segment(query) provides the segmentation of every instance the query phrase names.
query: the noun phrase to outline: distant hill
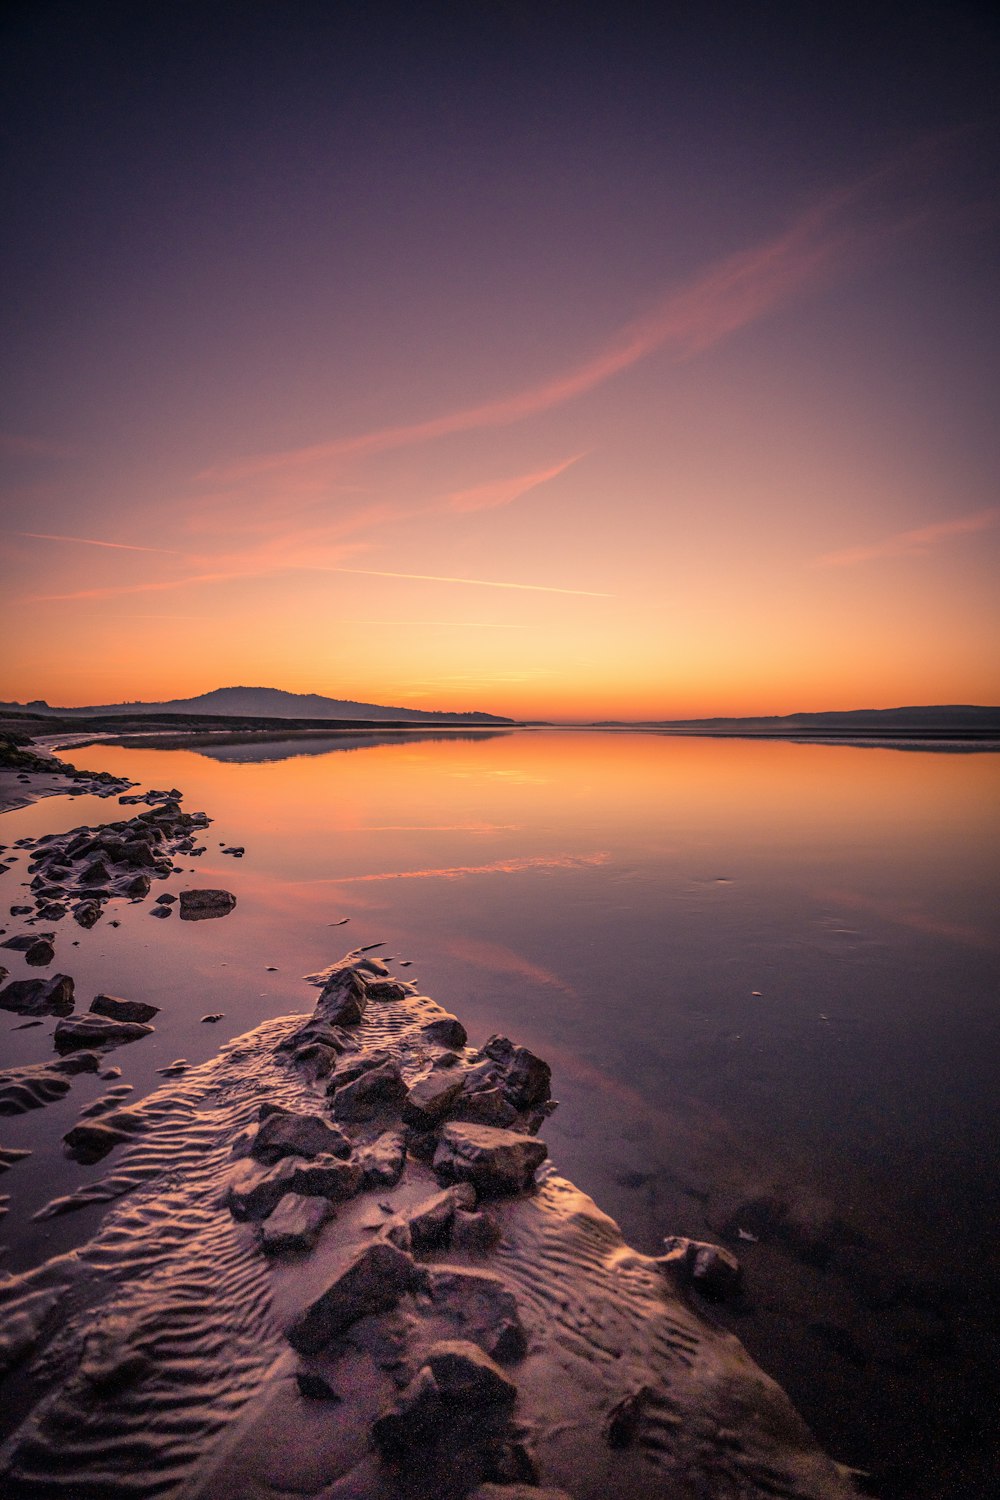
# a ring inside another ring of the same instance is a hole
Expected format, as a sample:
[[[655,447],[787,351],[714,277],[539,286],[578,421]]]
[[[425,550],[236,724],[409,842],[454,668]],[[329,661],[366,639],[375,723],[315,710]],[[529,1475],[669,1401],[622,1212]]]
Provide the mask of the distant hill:
[[[822,736],[881,735],[913,738],[921,736],[1000,736],[1000,708],[974,705],[925,705],[882,709],[864,709],[844,711],[803,712],[780,716],[736,717],[717,717],[698,719],[642,721],[642,727],[692,733],[779,736]],[[603,726],[610,727],[611,721],[603,721]]]
[[[35,714],[53,714],[62,717],[91,717],[96,715],[179,714],[220,715],[238,717],[340,720],[381,720],[467,724],[511,724],[512,720],[484,712],[453,712],[392,707],[327,697],[316,694],[299,694],[273,688],[253,687],[229,687],[213,690],[190,698],[157,702],[131,702],[70,708],[53,708],[41,699],[25,705],[13,703],[0,704],[0,708],[13,710],[24,708]]]

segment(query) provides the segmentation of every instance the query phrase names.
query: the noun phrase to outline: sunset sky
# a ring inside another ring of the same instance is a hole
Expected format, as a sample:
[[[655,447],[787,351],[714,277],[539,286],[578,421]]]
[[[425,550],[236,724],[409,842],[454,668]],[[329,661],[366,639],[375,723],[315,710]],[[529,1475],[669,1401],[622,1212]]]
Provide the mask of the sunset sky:
[[[0,415],[0,697],[68,705],[184,696],[239,683],[393,704],[551,718],[638,718],[1000,700],[997,217],[997,89],[1000,31],[984,5],[577,5],[549,0],[468,0],[464,3],[21,3],[8,6],[0,48],[4,78],[3,406]]]

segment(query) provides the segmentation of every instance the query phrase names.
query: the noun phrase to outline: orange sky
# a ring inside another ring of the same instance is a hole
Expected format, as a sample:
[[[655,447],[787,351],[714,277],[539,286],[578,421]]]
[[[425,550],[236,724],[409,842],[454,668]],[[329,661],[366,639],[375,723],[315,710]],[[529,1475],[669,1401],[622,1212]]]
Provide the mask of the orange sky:
[[[991,230],[974,122],[955,135],[953,101],[916,79],[887,112],[874,74],[853,99],[872,127],[863,141],[823,103],[802,51],[798,71],[775,51],[758,59],[791,112],[777,151],[766,100],[755,93],[730,127],[716,106],[739,75],[709,69],[701,96],[642,62],[619,37],[608,55],[570,51],[564,81],[516,61],[527,156],[498,70],[472,87],[442,53],[440,108],[404,74],[361,125],[361,93],[283,136],[281,107],[322,96],[305,55],[279,45],[261,120],[214,114],[193,158],[178,97],[153,90],[128,145],[102,147],[78,181],[54,168],[29,192],[11,275],[22,314],[11,343],[12,425],[0,438],[1,697],[69,705],[188,696],[223,685],[265,685],[395,705],[551,718],[655,718],[1000,699],[997,574],[1000,510],[986,324]],[[46,91],[14,115],[51,134],[52,161],[71,160],[78,121],[35,121]],[[120,78],[113,73],[91,108],[121,123]],[[190,87],[208,103],[219,81],[197,73]],[[603,109],[604,136],[586,133],[591,108]],[[266,132],[267,153],[249,151],[251,131]],[[556,88],[564,115],[542,109]]]

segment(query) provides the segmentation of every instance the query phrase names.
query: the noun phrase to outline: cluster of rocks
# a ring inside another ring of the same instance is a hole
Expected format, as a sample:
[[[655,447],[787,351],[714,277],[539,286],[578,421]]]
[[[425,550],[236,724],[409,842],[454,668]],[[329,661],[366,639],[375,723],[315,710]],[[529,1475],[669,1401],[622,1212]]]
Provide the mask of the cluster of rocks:
[[[525,1357],[529,1342],[516,1299],[500,1277],[479,1265],[448,1264],[448,1256],[481,1261],[499,1242],[502,1230],[491,1205],[531,1192],[548,1148],[534,1133],[552,1107],[550,1069],[529,1050],[497,1035],[475,1052],[456,1018],[440,1011],[416,1026],[407,1055],[408,1079],[392,1048],[358,1044],[356,1035],[370,1007],[408,999],[413,987],[396,982],[376,959],[353,957],[329,972],[313,1016],[281,1042],[277,1051],[316,1085],[319,1113],[299,1113],[265,1102],[253,1134],[241,1139],[224,1200],[234,1218],[250,1226],[258,1247],[273,1260],[312,1251],[329,1223],[359,1194],[379,1192],[380,1220],[369,1243],[343,1243],[336,1275],[291,1319],[286,1337],[304,1362],[297,1374],[302,1395],[332,1399],[337,1395],[309,1361],[325,1360],[369,1335],[382,1316],[399,1310],[411,1331],[401,1342],[389,1340],[382,1359],[400,1394],[373,1424],[371,1440],[383,1463],[396,1467],[415,1461],[465,1474],[466,1489],[499,1483],[507,1500],[518,1483],[538,1497],[536,1467],[516,1417],[517,1385],[508,1368]],[[441,1338],[441,1319],[455,1337]]]

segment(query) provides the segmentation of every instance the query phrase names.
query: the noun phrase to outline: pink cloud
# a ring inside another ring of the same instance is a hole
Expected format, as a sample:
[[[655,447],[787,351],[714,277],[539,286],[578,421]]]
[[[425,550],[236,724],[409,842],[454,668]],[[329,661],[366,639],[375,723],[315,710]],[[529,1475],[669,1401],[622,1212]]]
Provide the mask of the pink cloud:
[[[583,455],[578,454],[549,467],[526,475],[484,483],[467,489],[449,494],[444,501],[449,509],[460,512],[468,512],[499,507],[514,502],[525,494],[559,475],[578,462]]]
[[[1000,508],[994,507],[949,521],[934,523],[924,527],[891,534],[874,543],[859,545],[822,555],[815,559],[813,565],[817,567],[848,567],[883,558],[922,555],[955,537],[991,529],[1000,523]]]

